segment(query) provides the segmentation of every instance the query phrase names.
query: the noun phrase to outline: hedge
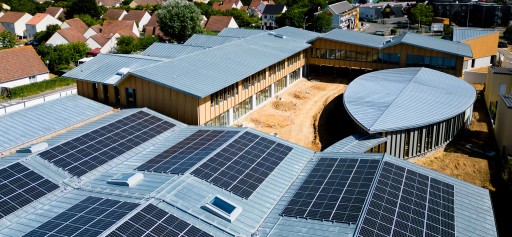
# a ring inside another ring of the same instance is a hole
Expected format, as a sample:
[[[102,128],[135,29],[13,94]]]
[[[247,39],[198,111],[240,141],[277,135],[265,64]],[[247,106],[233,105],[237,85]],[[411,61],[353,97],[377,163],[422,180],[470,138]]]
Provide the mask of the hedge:
[[[10,99],[14,99],[25,97],[38,94],[44,92],[56,89],[62,87],[72,85],[76,83],[76,81],[71,79],[60,77],[51,79],[20,86],[12,88],[10,88],[11,97]],[[4,99],[9,99],[5,93],[0,96]]]

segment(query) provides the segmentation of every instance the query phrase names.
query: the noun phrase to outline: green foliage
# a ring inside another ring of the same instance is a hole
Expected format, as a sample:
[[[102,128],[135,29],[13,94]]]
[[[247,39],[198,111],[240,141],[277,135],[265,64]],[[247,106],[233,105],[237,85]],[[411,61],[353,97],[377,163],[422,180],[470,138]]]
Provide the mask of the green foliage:
[[[70,4],[65,13],[67,19],[69,19],[75,16],[76,15],[78,15],[82,14],[92,16],[90,17],[98,19],[101,15],[101,11],[95,0],[71,0]]]
[[[119,53],[125,54],[129,54],[133,52],[137,51],[137,41],[135,37],[129,36],[122,36],[117,39],[117,41],[116,52]]]
[[[32,15],[33,15],[39,12],[44,12],[46,8],[45,5],[39,3],[33,0],[2,0],[1,2],[5,3],[6,4],[11,7],[11,11],[26,12]]]
[[[94,18],[91,16],[87,14],[77,14],[79,15],[74,15],[73,18],[80,18],[86,25],[90,27],[91,26],[98,24],[102,25],[102,23],[101,19]]]
[[[80,59],[85,57],[87,52],[90,50],[86,43],[80,42],[76,42],[74,43],[64,44],[56,46],[46,45],[41,45],[36,48],[36,51],[43,61],[48,61],[49,63],[48,67],[51,72],[55,72],[59,70],[64,69],[70,68],[71,64],[76,62]]]
[[[392,35],[396,35],[397,33],[397,29],[395,28],[391,28],[390,31],[391,36]]]
[[[281,26],[290,26],[298,28],[304,28],[306,24],[306,20],[305,16],[307,9],[303,8],[297,8],[293,7],[289,10],[277,17],[276,21],[277,25]]]
[[[411,8],[411,13],[408,17],[410,21],[414,24],[418,23],[421,28],[421,25],[430,25],[433,15],[434,17],[433,9],[431,5],[426,5],[422,3],[418,3],[415,7]]]
[[[227,16],[232,16],[237,23],[240,28],[251,28],[258,27],[261,25],[260,21],[258,17],[249,17],[246,11],[234,8],[230,9],[222,12],[222,15]]]
[[[121,3],[121,5],[126,6],[130,5],[133,0],[123,0]]]
[[[317,32],[323,33],[327,31],[331,28],[332,21],[331,18],[327,13],[323,12],[315,16],[311,24],[310,26],[309,24],[310,30]]]
[[[168,37],[170,41],[181,43],[185,42],[189,37],[195,33],[201,33],[200,18],[200,12],[198,8],[192,3],[182,0],[172,0],[163,4],[161,10],[158,11],[158,23],[163,34]]]
[[[153,43],[158,42],[158,38],[157,37],[149,36],[145,36],[147,37],[137,38],[137,51],[143,51],[153,44]]]
[[[308,9],[312,7],[319,7],[323,9],[328,5],[326,0],[275,0],[274,2],[279,5],[285,5],[289,8],[291,7],[304,8]],[[335,2],[340,2],[338,1],[329,1],[329,5]]]
[[[207,17],[205,18],[209,18],[212,15],[218,15],[218,11],[214,11],[212,8],[211,4],[207,4],[202,2],[194,2],[195,5],[199,10],[202,16],[203,15]]]
[[[17,37],[9,31],[7,30],[2,31],[4,32],[0,32],[0,49],[5,49],[12,48],[15,46]]]
[[[62,87],[72,85],[76,83],[76,81],[71,79],[59,77],[57,78],[49,79],[44,81],[38,82],[33,83],[16,87],[10,89],[11,95],[10,99],[15,99],[33,95],[52,90]],[[5,94],[0,97],[1,98],[6,99]]]
[[[48,25],[45,31],[41,31],[36,33],[34,37],[34,39],[38,40],[41,42],[46,42],[56,31],[60,29],[60,26],[56,24],[51,24],[53,25]]]
[[[443,28],[443,34],[446,35],[453,35],[453,27],[452,27],[448,25],[444,25]]]

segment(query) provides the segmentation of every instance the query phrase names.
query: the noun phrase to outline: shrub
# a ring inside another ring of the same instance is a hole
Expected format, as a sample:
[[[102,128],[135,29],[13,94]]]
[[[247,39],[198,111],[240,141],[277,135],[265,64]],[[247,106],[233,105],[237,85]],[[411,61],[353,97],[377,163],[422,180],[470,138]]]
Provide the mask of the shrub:
[[[76,83],[76,81],[68,78],[59,77],[43,81],[20,86],[16,87],[10,89],[11,96],[10,99],[15,99],[24,97],[34,95],[51,90],[66,86],[72,85]],[[5,95],[0,95],[4,100],[8,97]]]

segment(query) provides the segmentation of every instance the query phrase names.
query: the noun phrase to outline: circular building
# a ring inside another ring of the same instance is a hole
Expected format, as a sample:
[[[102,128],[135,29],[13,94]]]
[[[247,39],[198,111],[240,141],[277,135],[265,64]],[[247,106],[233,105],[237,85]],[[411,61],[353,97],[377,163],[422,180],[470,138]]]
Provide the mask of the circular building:
[[[468,125],[471,121],[473,105],[476,98],[476,90],[468,83],[451,75],[427,68],[399,68],[379,71],[368,73],[357,78],[348,85],[344,94],[344,105],[346,110],[362,130],[372,134],[378,134],[387,138],[386,142],[371,149],[372,152],[383,152],[401,158],[409,158],[424,154],[442,146],[451,140],[460,129]]]

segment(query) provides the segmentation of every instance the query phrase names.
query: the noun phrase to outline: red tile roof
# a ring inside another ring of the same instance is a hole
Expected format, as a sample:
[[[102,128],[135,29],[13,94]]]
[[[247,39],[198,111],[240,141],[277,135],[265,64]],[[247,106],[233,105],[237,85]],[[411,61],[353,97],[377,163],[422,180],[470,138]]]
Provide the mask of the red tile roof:
[[[232,16],[211,16],[207,23],[206,24],[205,29],[206,29],[213,32],[219,32],[223,30],[225,28],[227,28],[230,22],[233,18]]]
[[[50,15],[49,14],[43,13],[38,13],[30,19],[26,24],[31,25],[36,25],[46,17]]]
[[[161,32],[157,22],[158,20],[158,16],[156,13],[152,15],[152,16],[148,23],[145,26],[145,36],[154,36],[163,37],[163,33]]]
[[[75,29],[75,30],[81,34],[84,34],[89,28],[81,19],[77,18],[73,18],[73,19],[66,20],[65,23],[67,23],[70,27]]]
[[[109,9],[108,11],[103,14],[103,18],[113,20],[120,20],[119,18],[122,16],[125,11],[126,10],[120,9]]]
[[[215,2],[213,3],[212,8],[215,10],[228,10],[234,7],[232,6],[234,5],[236,6],[240,0],[225,0],[227,1]]]
[[[2,32],[6,30],[3,26],[4,25],[0,24],[0,32]]]
[[[23,12],[19,12],[10,11],[6,12],[5,13],[1,18],[0,16],[0,22],[13,23],[15,23],[23,17],[23,16],[28,13]]]
[[[123,1],[121,0],[97,0],[98,6],[100,2],[102,4],[100,5],[107,7],[111,7],[116,6],[116,5],[121,3]]]
[[[109,40],[107,37],[102,34],[96,34],[89,37],[91,38],[97,43],[101,46],[103,47]]]
[[[48,7],[45,12],[46,13],[56,18],[57,18],[61,17],[64,11],[63,12],[63,8],[59,7]],[[61,12],[61,14],[58,13]],[[62,9],[62,13],[61,11]],[[57,15],[58,14],[60,15]]]
[[[150,5],[154,5],[161,4],[162,2],[162,0],[133,0],[133,2],[134,2],[138,5],[143,5],[141,6]]]
[[[117,32],[120,36],[129,36],[136,37],[138,36],[134,34],[133,31],[125,29]]]
[[[130,10],[127,15],[126,14],[123,18],[123,20],[132,20],[138,23],[139,23],[147,12],[144,10]]]
[[[87,39],[79,32],[74,29],[76,28],[70,27],[68,28],[62,29],[57,31],[56,33],[58,33],[65,39],[70,43],[77,42],[86,42]]]
[[[30,46],[23,46],[23,47],[8,49],[0,50],[0,69],[0,82],[5,82],[18,79],[24,78],[30,76],[42,74],[49,72],[47,68],[34,49]]]
[[[98,25],[94,25],[89,28],[92,28],[96,33],[100,33],[101,29],[101,25],[97,24]]]
[[[135,23],[134,21],[122,20],[105,20],[103,24],[101,32],[103,34],[108,38],[112,37],[117,33],[123,30],[125,30],[132,31]]]

